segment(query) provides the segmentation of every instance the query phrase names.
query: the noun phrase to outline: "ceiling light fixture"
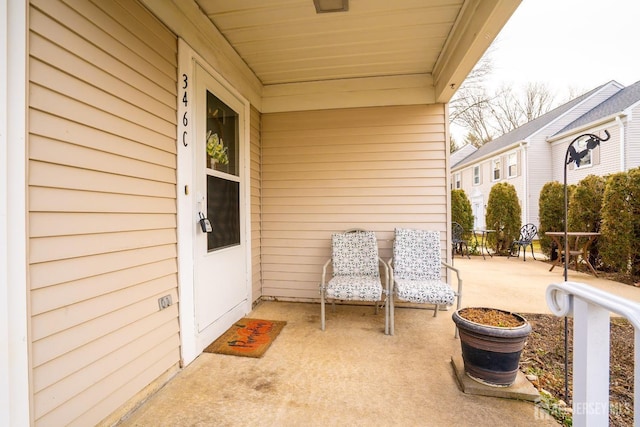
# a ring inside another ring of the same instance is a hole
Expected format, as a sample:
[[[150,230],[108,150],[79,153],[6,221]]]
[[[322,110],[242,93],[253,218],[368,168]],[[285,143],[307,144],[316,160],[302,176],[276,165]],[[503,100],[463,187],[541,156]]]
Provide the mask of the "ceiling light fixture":
[[[317,13],[345,12],[349,10],[348,0],[313,0],[315,8]]]

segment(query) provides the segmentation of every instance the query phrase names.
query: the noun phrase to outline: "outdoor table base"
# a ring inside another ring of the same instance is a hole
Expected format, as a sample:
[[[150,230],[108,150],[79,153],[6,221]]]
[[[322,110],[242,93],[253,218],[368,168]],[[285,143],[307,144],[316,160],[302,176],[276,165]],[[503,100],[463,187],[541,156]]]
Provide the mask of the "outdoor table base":
[[[489,232],[490,233],[495,232],[495,230],[479,229],[473,229],[472,231],[474,235],[476,246],[480,246],[480,252],[484,259],[486,260],[484,253],[485,251],[492,259],[492,255],[489,251],[486,245]],[[482,235],[479,243],[477,234]]]
[[[579,271],[578,256],[582,256],[583,260],[594,275],[598,278],[598,275],[595,269],[589,260],[589,248],[593,242],[600,234],[595,232],[567,232],[567,237],[575,237],[575,244],[573,249],[569,248],[568,255],[565,255],[564,246],[564,232],[546,232],[545,234],[553,239],[558,248],[558,257],[552,265],[549,271],[553,270],[555,266],[562,264],[562,255],[575,257],[575,263],[576,271]],[[581,243],[580,245],[581,238],[588,238]]]

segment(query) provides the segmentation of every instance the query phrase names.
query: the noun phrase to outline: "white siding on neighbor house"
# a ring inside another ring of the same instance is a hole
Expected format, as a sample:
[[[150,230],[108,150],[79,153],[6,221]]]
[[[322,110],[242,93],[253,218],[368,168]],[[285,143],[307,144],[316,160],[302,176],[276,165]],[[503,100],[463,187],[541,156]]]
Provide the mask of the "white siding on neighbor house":
[[[610,140],[601,143],[597,150],[596,154],[592,153],[592,167],[578,170],[588,173],[586,175],[593,174],[604,176],[621,171],[620,152],[620,129],[615,122],[611,122],[604,127],[611,135]],[[600,134],[604,137],[604,131],[596,131],[595,134]],[[577,172],[575,168],[571,168],[572,175]]]
[[[530,200],[525,201],[525,185],[523,161],[524,157],[523,149],[519,147],[520,148],[513,149],[503,153],[502,157],[504,161],[504,169],[503,167],[504,174],[500,182],[505,182],[514,186],[520,203],[522,219],[523,224],[530,222],[526,214],[525,209],[530,210],[530,206],[527,206],[527,203],[530,203]],[[508,175],[508,155],[511,153],[516,153],[517,161],[517,167],[516,176],[509,178]]]
[[[33,403],[35,425],[95,425],[165,373],[179,368],[179,341],[176,245],[176,38],[136,2],[34,0],[30,2],[28,217]],[[174,304],[160,312],[157,298],[170,294]]]
[[[252,106],[250,120],[250,178],[251,208],[251,241],[252,287],[252,302],[257,301],[262,295],[261,242],[261,220],[262,212],[261,201],[262,181],[261,166],[262,162],[261,145],[261,114]]]
[[[522,147],[517,147],[497,154],[467,167],[453,172],[453,174],[460,172],[462,179],[462,188],[473,205],[473,199],[481,196],[485,206],[487,205],[491,189],[496,183],[507,183],[515,187],[522,208],[524,209],[523,203],[524,195],[524,175],[525,167],[523,163],[524,156]],[[515,153],[517,157],[517,171],[515,176],[511,177],[508,176],[508,158],[511,153]],[[481,182],[477,185],[473,185],[474,173],[474,167],[478,165],[481,167]],[[494,180],[494,172],[493,168],[495,159],[499,159],[501,167],[500,179]],[[485,218],[480,218],[479,224],[486,224]],[[486,208],[484,212],[486,216]]]
[[[526,163],[526,166],[523,162],[523,170],[526,170],[528,201],[526,219],[525,223],[532,223],[539,227],[539,195],[542,188],[550,179],[553,167],[551,146],[546,140],[548,133],[545,131],[532,136],[526,148],[522,153],[522,157]]]
[[[633,108],[631,114],[627,118],[622,120],[626,123],[625,135],[626,151],[627,162],[626,165],[627,169],[631,169],[640,167],[640,104],[639,104]]]
[[[379,240],[380,252],[385,259],[391,256],[390,248],[394,227],[416,227],[441,231],[444,257],[446,253],[448,184],[446,163],[448,146],[445,142],[445,115],[442,103],[433,105],[343,109],[333,110],[266,114],[262,115],[262,186],[262,243],[263,295],[268,297],[318,299],[322,265],[330,256],[330,237],[332,232],[353,228],[362,228],[375,231]]]

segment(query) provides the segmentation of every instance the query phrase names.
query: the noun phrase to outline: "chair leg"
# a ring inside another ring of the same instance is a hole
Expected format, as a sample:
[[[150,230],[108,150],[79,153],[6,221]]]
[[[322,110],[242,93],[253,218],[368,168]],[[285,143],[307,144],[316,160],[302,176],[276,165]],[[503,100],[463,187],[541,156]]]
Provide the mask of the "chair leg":
[[[389,335],[389,331],[390,327],[389,322],[389,314],[390,310],[389,303],[389,297],[388,295],[384,302],[385,308],[385,335]]]
[[[531,250],[533,259],[536,260],[534,252],[533,244],[529,245],[531,246]],[[525,250],[526,252],[526,247]]]
[[[526,246],[524,246],[523,249],[523,256],[525,263],[526,261]],[[519,247],[519,253],[520,251],[520,245]]]
[[[324,331],[325,329],[325,293],[324,289],[321,289],[321,330]]]
[[[395,310],[394,305],[394,300],[393,295],[389,295],[389,320],[390,328],[389,326],[390,332],[389,330],[390,335],[394,335],[395,322],[394,321]]]
[[[435,304],[434,316],[432,317],[436,317],[439,310],[439,305],[437,304]]]

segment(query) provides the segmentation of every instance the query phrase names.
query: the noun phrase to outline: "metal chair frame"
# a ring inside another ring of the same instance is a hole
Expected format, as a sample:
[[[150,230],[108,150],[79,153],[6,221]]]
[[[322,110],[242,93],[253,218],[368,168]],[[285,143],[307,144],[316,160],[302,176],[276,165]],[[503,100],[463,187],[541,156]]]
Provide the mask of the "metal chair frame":
[[[370,301],[374,302],[375,313],[378,314],[378,304],[381,303],[385,306],[385,334],[389,334],[389,312],[390,310],[388,302],[389,288],[389,269],[387,263],[380,258],[377,254],[378,249],[376,242],[375,250],[379,268],[381,265],[385,277],[383,282],[379,275],[375,276],[380,282],[382,289],[381,299],[373,300],[365,300],[358,298],[349,299],[348,297],[340,300]],[[333,252],[332,257],[325,262],[322,273],[322,283],[320,284],[321,304],[321,330],[325,331],[326,323],[326,314],[325,303],[328,298],[326,294],[329,283],[331,279],[327,279],[328,267],[333,264],[334,258]],[[349,229],[342,233],[335,234],[342,234],[364,232],[367,230],[359,229]],[[335,302],[336,298],[331,298],[332,308],[335,312]],[[335,269],[332,277],[336,277]],[[333,244],[333,235],[332,242]]]
[[[466,253],[468,260],[470,258],[467,241],[463,239],[464,229],[461,224],[456,222],[452,222],[452,259],[455,255],[455,253],[458,248],[462,256],[463,254],[464,256],[463,247],[466,249]]]
[[[523,257],[526,262],[526,250],[527,246],[530,246],[533,259],[536,260],[533,248],[533,244],[532,242],[534,238],[537,234],[537,228],[533,223],[529,223],[521,227],[519,239],[513,241],[510,247],[508,257],[509,259],[513,254],[517,245],[518,250],[517,255],[513,255],[519,257],[521,248],[523,249]]]
[[[440,259],[440,247],[439,238],[435,232],[423,230],[417,230],[405,229],[404,231],[421,234],[420,238],[424,241],[433,238],[428,234],[436,234],[433,242],[435,250],[424,249],[410,247],[411,257],[415,259],[415,257],[425,260],[429,259],[433,262],[427,262],[422,265],[431,265],[431,268],[420,271],[413,269],[411,273],[407,272],[402,273],[403,275],[414,276],[409,279],[420,291],[422,301],[407,301],[409,302],[430,304],[434,304],[434,318],[438,315],[440,304],[432,298],[438,298],[437,292],[432,293],[434,286],[438,289],[446,289],[454,294],[458,310],[461,306],[462,289],[463,283],[459,269],[456,268]],[[389,301],[390,335],[394,335],[395,327],[395,300],[404,301],[397,294],[394,273],[394,258],[391,258],[388,263],[391,276],[390,283],[390,293],[388,297]],[[442,267],[455,273],[457,280],[457,289],[453,289],[450,284],[442,280]],[[397,257],[402,249],[398,246],[398,238],[394,242],[394,257]],[[455,333],[455,337],[458,338],[458,331],[456,327]],[[397,236],[400,229],[396,229]]]

